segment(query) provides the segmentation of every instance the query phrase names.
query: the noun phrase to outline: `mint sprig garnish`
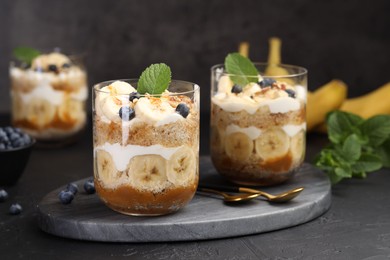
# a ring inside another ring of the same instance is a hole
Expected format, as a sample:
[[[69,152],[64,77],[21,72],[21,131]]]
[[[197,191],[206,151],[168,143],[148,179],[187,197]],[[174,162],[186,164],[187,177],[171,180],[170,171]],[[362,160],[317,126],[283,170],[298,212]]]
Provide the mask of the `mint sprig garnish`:
[[[171,81],[171,72],[170,67],[163,63],[153,64],[143,71],[138,82],[137,91],[141,94],[160,94],[164,92],[168,87]]]
[[[334,111],[329,114],[327,118],[328,137],[332,144],[322,150],[315,160],[316,166],[325,171],[333,184],[337,183],[343,179],[348,178],[365,178],[368,173],[379,169],[383,167],[390,167],[390,115],[380,115],[372,117],[366,120],[354,114],[340,111]]]
[[[32,62],[34,58],[35,58],[41,54],[41,52],[33,48],[27,47],[18,47],[13,50],[13,54],[15,58],[22,62],[27,63],[25,64],[31,65]]]
[[[247,58],[243,56],[238,53],[232,53],[227,55],[225,59],[225,67],[228,74],[231,74],[230,78],[234,83],[243,87],[251,82],[258,83],[258,78],[259,72],[251,61]]]

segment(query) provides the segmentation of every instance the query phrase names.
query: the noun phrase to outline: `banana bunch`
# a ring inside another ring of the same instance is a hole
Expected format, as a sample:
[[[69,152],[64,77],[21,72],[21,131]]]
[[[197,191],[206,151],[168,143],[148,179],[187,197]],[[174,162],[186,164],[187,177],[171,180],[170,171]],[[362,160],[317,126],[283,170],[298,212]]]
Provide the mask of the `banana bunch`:
[[[98,149],[96,152],[96,156],[97,176],[104,185],[109,187],[124,183],[129,183],[136,189],[154,192],[159,192],[171,185],[180,186],[185,186],[193,183],[196,177],[197,159],[195,154],[189,146],[183,146],[171,156],[169,160],[164,159],[162,156],[153,154],[141,155],[136,156],[131,159],[125,171],[123,172],[117,170],[114,159],[108,151]],[[121,180],[121,178],[126,178],[125,180]]]
[[[365,119],[379,114],[390,114],[390,103],[387,99],[390,94],[390,82],[365,95],[355,98],[347,99],[347,93],[348,87],[342,80],[335,79],[318,88],[315,92],[307,92],[306,122],[307,120],[307,131],[315,131],[325,133],[327,131],[325,122],[326,116],[330,111],[339,110],[352,113],[360,116]],[[281,39],[272,36],[269,41],[269,51],[268,62],[269,66],[266,70],[265,75],[279,75],[288,73],[277,64],[281,64]],[[249,43],[243,41],[239,46],[239,53],[244,56],[248,57],[249,49]]]

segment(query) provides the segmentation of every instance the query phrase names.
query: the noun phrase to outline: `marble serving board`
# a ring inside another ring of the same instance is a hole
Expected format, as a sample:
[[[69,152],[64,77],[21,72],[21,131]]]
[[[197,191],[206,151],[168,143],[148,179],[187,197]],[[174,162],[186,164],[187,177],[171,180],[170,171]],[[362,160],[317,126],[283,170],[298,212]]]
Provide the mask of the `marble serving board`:
[[[331,206],[331,186],[326,175],[312,165],[305,163],[293,179],[287,183],[273,187],[261,188],[269,193],[277,193],[297,187],[304,186],[304,191],[292,201],[282,204],[271,204],[260,198],[241,204],[225,204],[219,196],[197,193],[192,201],[184,208],[173,214],[155,217],[135,217],[123,215],[115,212],[104,205],[96,194],[88,195],[80,191],[70,205],[62,205],[58,198],[58,193],[65,185],[47,194],[38,205],[38,225],[44,231],[57,236],[75,239],[96,241],[119,242],[155,242],[199,240],[232,237],[272,231],[293,226],[307,222],[321,215]],[[200,157],[200,178],[202,182],[228,184],[215,170],[209,157]],[[78,184],[81,189],[85,180],[79,180]]]

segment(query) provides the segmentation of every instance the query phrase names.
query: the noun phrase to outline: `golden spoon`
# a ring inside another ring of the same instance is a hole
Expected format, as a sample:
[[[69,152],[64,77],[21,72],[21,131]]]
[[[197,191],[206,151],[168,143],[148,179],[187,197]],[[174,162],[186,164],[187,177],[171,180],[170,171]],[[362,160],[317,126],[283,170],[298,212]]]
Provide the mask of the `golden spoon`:
[[[271,202],[280,203],[286,202],[291,200],[300,194],[301,192],[304,188],[302,187],[297,188],[293,189],[274,195],[267,193],[263,191],[249,188],[241,187],[239,189],[240,192],[245,192],[255,194],[259,194],[266,199]]]
[[[242,187],[231,186],[212,184],[199,184],[198,189],[207,189],[220,190],[234,192],[243,192],[244,194],[248,194],[248,193],[257,195],[266,198],[269,202],[280,203],[286,202],[291,200],[300,194],[301,192],[304,188],[302,187],[297,188],[284,192],[274,195],[265,192],[260,190],[250,188]]]
[[[237,195],[235,195],[227,194],[227,193],[212,189],[204,188],[199,188],[198,186],[198,191],[212,193],[223,196],[224,200],[224,202],[241,202],[250,200],[258,197],[262,195],[259,193],[245,193]]]

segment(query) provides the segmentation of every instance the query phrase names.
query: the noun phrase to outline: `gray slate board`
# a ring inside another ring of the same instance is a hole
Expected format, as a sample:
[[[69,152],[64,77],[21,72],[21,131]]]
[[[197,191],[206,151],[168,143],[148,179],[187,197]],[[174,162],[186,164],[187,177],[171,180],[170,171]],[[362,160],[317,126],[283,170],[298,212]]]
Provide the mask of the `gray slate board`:
[[[260,233],[289,227],[307,222],[319,216],[329,208],[331,203],[331,188],[328,178],[320,171],[309,164],[304,164],[293,180],[287,183],[273,187],[261,188],[269,193],[277,193],[300,186],[306,187],[304,191],[292,201],[284,204],[271,204],[259,198],[244,204],[235,204],[231,206],[223,203],[222,199],[213,195],[196,194],[194,198],[185,208],[171,215],[152,217],[135,217],[123,215],[112,211],[101,202],[96,194],[87,196],[82,189],[85,179],[77,181],[80,191],[70,205],[63,205],[59,202],[58,194],[65,186],[51,192],[44,197],[38,206],[38,225],[43,231],[62,237],[85,240],[115,242],[145,242],[198,240],[221,238]],[[227,183],[214,169],[209,157],[201,157],[200,164],[200,181],[223,184]]]

